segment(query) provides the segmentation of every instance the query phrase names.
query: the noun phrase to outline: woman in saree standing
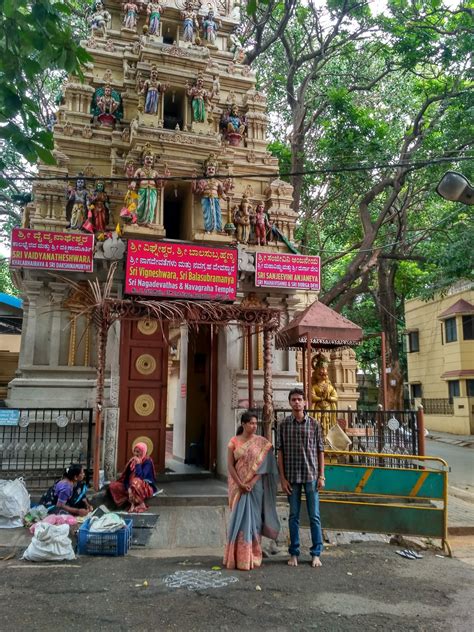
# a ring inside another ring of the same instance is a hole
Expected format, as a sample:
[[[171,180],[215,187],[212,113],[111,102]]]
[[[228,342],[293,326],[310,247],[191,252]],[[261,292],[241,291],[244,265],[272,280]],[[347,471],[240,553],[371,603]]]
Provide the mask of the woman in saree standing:
[[[157,494],[158,492],[155,481],[155,474],[154,465],[152,459],[147,456],[147,444],[138,442],[133,449],[133,456],[128,462],[123,472],[118,480],[110,483],[109,490],[112,497],[118,508],[129,503],[129,513],[141,513],[148,509],[145,500]]]
[[[229,569],[249,570],[261,566],[262,560],[261,535],[274,539],[278,536],[280,525],[276,510],[276,497],[278,478],[277,464],[272,449],[272,444],[264,437],[256,435],[257,421],[255,414],[249,411],[242,415],[241,424],[236,436],[231,439],[228,445],[228,479],[229,501],[231,513],[223,563]]]

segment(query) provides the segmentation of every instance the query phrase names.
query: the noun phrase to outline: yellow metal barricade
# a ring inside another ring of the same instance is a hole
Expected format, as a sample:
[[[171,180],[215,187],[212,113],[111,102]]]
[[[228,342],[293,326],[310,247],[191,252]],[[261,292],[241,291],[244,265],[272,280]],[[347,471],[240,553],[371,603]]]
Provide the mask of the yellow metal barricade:
[[[325,451],[325,465],[326,486],[319,496],[323,528],[341,530],[396,534],[438,538],[442,540],[443,547],[451,556],[451,550],[447,538],[447,515],[448,463],[439,457],[342,451]]]

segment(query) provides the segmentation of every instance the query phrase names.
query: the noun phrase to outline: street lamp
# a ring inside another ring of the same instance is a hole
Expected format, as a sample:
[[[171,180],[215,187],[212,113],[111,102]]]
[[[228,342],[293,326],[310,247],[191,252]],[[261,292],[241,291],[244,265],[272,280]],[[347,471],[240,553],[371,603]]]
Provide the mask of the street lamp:
[[[435,191],[443,198],[449,201],[454,201],[463,203],[467,205],[474,205],[474,188],[464,176],[458,172],[448,171],[442,178]]]

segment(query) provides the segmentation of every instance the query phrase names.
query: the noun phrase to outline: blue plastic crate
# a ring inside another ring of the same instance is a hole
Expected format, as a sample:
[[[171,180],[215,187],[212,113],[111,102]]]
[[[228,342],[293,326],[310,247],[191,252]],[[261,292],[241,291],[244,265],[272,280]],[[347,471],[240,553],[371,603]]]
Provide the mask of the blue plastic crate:
[[[131,545],[132,537],[133,523],[132,519],[125,519],[125,528],[110,533],[92,532],[89,529],[91,519],[87,519],[80,528],[78,532],[77,547],[78,555],[123,556],[127,554]]]

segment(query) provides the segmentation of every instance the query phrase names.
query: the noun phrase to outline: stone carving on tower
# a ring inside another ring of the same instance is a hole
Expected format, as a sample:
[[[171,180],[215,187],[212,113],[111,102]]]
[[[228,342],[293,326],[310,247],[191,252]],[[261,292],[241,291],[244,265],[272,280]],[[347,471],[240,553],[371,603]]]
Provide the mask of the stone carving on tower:
[[[147,6],[147,20],[146,33],[153,36],[160,35],[161,16],[164,10],[162,5],[158,2],[150,1]]]
[[[142,154],[143,166],[137,169],[134,174],[134,179],[129,186],[133,191],[137,191],[138,195],[136,214],[136,220],[139,225],[147,225],[156,223],[159,200],[159,192],[164,186],[164,182],[160,178],[159,174],[154,168],[154,163],[155,157],[150,145],[147,143]]]
[[[188,0],[185,5],[181,13],[181,16],[183,21],[182,26],[182,30],[183,38],[184,42],[188,44],[192,44],[195,38],[195,32],[198,32],[199,28],[199,23],[197,19],[197,14],[194,8],[192,1]],[[199,38],[198,39],[199,41],[195,43],[200,43]]]
[[[239,115],[238,107],[234,102],[223,114],[221,118],[220,125],[224,136],[230,145],[236,146],[240,145],[242,138],[246,132],[246,126],[245,117]]]
[[[153,65],[150,72],[150,78],[144,81],[141,89],[144,99],[143,108],[145,113],[157,115],[158,111],[160,93],[165,93],[168,88],[168,84],[158,82],[158,74],[157,67]]]
[[[74,188],[69,189],[67,199],[67,208],[66,212],[69,219],[69,227],[73,229],[81,229],[87,217],[89,201],[89,193],[86,187],[84,176],[85,175],[79,172]]]
[[[215,177],[218,170],[218,164],[215,154],[210,154],[204,164],[204,174],[207,178],[196,181],[193,181],[193,192],[201,197],[201,202],[204,226],[205,233],[219,232],[223,231],[222,214],[220,199],[227,199],[227,194],[233,185],[229,178],[224,182]]]
[[[288,252],[287,243],[292,242],[296,215],[291,208],[291,185],[274,178],[279,163],[267,150],[266,97],[255,88],[255,74],[245,63],[245,49],[239,24],[240,6],[234,0],[154,0],[147,2],[136,0],[96,0],[89,17],[90,37],[82,43],[94,58],[84,66],[84,80],[71,76],[65,81],[55,114],[53,130],[56,154],[62,157],[56,165],[40,165],[40,175],[46,179],[36,185],[34,199],[28,207],[27,225],[40,229],[102,232],[107,215],[100,205],[91,212],[92,196],[107,192],[108,232],[119,222],[125,240],[130,237],[149,239],[167,238],[220,245],[239,242],[251,251],[261,247]],[[178,180],[163,189],[165,162]],[[212,173],[211,177],[192,181],[193,173]],[[239,197],[232,203],[231,180],[235,182]],[[82,172],[88,181],[72,185]],[[105,184],[103,192],[96,190],[99,179]],[[73,187],[65,197],[65,180]],[[260,174],[249,179],[241,175],[249,173]]]
[[[122,98],[119,92],[115,91],[108,83],[104,86],[96,89],[93,96],[91,106],[91,112],[94,121],[96,121],[101,125],[108,127],[115,127],[116,122],[123,118],[123,113]]]
[[[216,46],[217,33],[220,21],[215,19],[215,13],[213,7],[209,3],[208,8],[207,15],[202,21],[203,37],[207,44],[214,47]]]
[[[204,81],[202,72],[199,72],[192,86],[188,86],[186,91],[191,100],[193,122],[206,122],[206,106],[210,106],[213,94],[204,88]]]
[[[132,31],[136,31],[137,27],[138,20],[138,16],[141,5],[134,2],[128,2],[123,4],[123,10],[124,14],[123,19],[123,29]]]
[[[88,21],[90,28],[92,37],[97,36],[105,37],[107,30],[109,27],[111,19],[111,14],[105,9],[104,4],[101,0],[97,0],[93,6],[92,13],[89,18]]]

